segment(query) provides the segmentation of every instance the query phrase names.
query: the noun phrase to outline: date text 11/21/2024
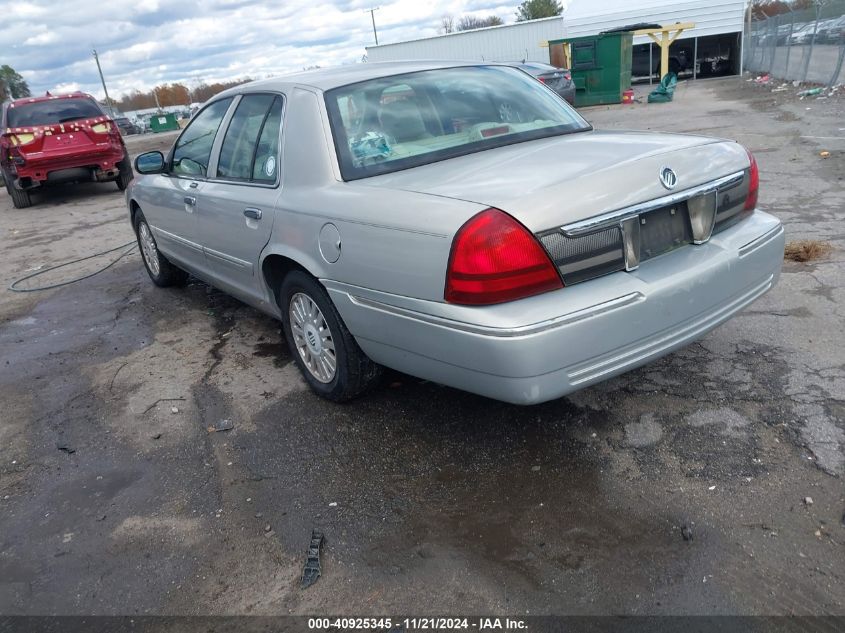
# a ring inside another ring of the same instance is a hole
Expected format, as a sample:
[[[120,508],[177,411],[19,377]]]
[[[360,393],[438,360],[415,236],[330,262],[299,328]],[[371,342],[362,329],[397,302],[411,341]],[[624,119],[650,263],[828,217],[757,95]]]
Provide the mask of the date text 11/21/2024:
[[[308,618],[308,630],[326,630],[330,629],[351,630],[390,630],[398,627],[407,630],[427,630],[431,631],[446,630],[523,630],[527,628],[527,624],[524,620],[516,618],[483,617],[475,618],[457,617],[459,618],[444,617],[381,618],[377,617],[360,618],[349,617],[337,618]]]

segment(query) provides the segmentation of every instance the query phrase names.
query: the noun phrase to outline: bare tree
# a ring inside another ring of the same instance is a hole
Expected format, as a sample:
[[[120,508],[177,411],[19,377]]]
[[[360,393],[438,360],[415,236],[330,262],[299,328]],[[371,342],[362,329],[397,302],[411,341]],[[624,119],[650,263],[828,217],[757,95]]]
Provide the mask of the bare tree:
[[[448,14],[444,14],[441,18],[439,30],[440,34],[446,34],[453,33],[455,29],[454,22],[454,17]]]
[[[463,16],[458,23],[457,28],[458,31],[465,31],[488,27],[501,25],[504,23],[502,19],[494,15],[481,18],[473,16]]]

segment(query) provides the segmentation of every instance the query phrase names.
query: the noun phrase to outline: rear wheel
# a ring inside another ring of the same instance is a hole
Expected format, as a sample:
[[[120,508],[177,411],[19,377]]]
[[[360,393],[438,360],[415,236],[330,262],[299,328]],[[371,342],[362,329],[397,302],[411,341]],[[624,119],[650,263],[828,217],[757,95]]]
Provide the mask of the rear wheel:
[[[140,210],[136,212],[135,223],[135,230],[144,265],[151,279],[155,285],[162,287],[185,285],[189,274],[172,264],[158,249],[155,239],[143,214]]]
[[[134,176],[129,156],[125,153],[123,161],[118,164],[119,172],[117,179],[115,180],[117,187],[120,191],[124,191],[128,186]]]
[[[19,209],[31,207],[32,201],[30,192],[16,188],[14,182],[14,178],[4,172],[3,175],[3,179],[7,190],[12,200],[14,207]]]
[[[351,400],[369,389],[378,382],[383,369],[366,356],[344,324],[323,287],[311,276],[301,271],[293,271],[286,276],[281,286],[280,301],[283,315],[283,329],[287,343],[298,366],[308,384],[318,395],[336,402]]]

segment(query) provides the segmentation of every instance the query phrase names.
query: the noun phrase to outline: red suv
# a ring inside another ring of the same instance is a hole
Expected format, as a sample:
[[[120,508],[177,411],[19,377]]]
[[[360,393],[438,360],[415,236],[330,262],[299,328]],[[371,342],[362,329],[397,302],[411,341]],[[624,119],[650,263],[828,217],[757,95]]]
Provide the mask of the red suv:
[[[19,99],[5,104],[0,121],[0,166],[5,184],[16,208],[24,208],[32,205],[31,192],[39,187],[60,182],[103,181],[115,181],[119,190],[124,190],[133,176],[128,154],[118,127],[104,112],[91,95],[77,92],[72,94]]]

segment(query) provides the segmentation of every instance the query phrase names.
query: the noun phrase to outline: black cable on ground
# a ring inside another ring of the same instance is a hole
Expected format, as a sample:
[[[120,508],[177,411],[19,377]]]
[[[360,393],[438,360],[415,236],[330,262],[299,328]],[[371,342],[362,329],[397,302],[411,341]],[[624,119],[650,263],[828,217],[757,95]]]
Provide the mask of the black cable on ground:
[[[44,269],[18,279],[8,286],[8,290],[15,292],[30,292],[41,291],[60,287],[90,278],[108,269],[137,248],[137,242],[133,240],[122,245],[87,256],[69,261],[61,264]],[[40,287],[17,288],[17,285],[25,281],[64,267],[114,252],[125,249],[114,259],[105,266],[93,272],[71,279]]]

